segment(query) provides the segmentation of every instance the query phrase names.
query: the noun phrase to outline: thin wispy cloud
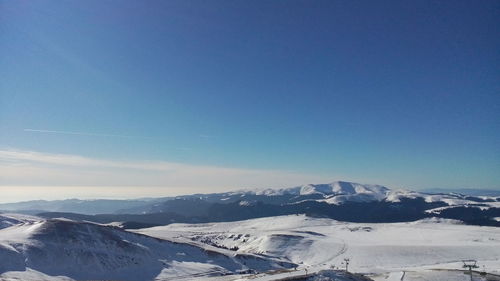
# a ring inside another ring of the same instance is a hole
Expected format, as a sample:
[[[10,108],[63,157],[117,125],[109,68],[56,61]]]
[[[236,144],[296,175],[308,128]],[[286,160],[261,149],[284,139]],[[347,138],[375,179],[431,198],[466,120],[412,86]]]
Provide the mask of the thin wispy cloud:
[[[42,129],[35,129],[25,128],[27,129],[23,129],[23,131],[28,132],[40,133],[51,134],[56,134],[73,135],[86,136],[107,137],[132,138],[160,138],[158,137],[145,136],[127,135],[115,134],[93,133],[89,132],[71,131],[48,130]]]
[[[134,192],[143,196],[150,196],[199,192],[200,193],[226,191],[244,188],[260,188],[294,186],[299,184],[329,182],[336,178],[343,178],[337,176],[331,177],[280,170],[244,169],[240,168],[185,164],[165,161],[131,161],[94,158],[77,155],[48,153],[24,150],[0,149],[0,169],[2,173],[0,180],[0,189],[2,193],[17,192],[15,187],[30,186],[43,188],[44,186],[61,187],[67,188],[68,193],[81,197],[87,196],[85,187],[101,188],[105,192],[112,190],[121,196],[126,192]]]

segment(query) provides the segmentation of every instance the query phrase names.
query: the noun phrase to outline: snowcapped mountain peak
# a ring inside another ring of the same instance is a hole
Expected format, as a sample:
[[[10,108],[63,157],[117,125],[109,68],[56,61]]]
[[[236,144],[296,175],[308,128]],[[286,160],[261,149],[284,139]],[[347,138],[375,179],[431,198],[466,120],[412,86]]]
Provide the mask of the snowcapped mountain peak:
[[[258,190],[247,190],[243,193],[259,195],[272,196],[283,195],[287,194],[292,195],[309,195],[318,194],[327,197],[335,195],[345,195],[368,194],[374,194],[387,195],[391,190],[384,186],[379,185],[365,184],[343,181],[333,181],[335,182],[324,184],[307,184],[300,186],[288,188],[282,188],[276,189],[270,188]]]
[[[386,197],[386,195],[390,193],[390,189],[386,187],[378,185],[372,185],[341,181],[336,181],[329,184],[309,184],[301,186],[299,190],[299,195],[321,194],[329,197],[333,196],[342,195],[352,195],[365,194],[372,195],[379,200]]]
[[[330,185],[326,184],[308,184],[300,187],[299,193],[300,195],[319,194],[324,194],[324,195],[333,193],[332,192],[332,189]]]

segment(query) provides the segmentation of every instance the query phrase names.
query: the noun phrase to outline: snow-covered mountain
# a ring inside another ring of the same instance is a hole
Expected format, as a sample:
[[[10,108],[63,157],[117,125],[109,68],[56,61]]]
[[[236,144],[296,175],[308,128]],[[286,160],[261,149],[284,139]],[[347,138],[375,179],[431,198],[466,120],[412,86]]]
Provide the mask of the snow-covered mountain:
[[[403,199],[411,199],[422,198],[427,202],[445,202],[450,205],[457,205],[476,204],[479,202],[483,202],[493,207],[499,207],[500,196],[481,196],[475,197],[457,193],[429,193],[419,192],[403,189],[392,189],[384,186],[371,184],[364,184],[341,181],[336,181],[329,184],[309,184],[296,187],[280,189],[268,189],[252,191],[252,190],[228,193],[223,194],[227,196],[224,200],[228,200],[232,197],[238,196],[243,197],[255,195],[260,196],[279,196],[294,195],[289,201],[297,201],[297,199],[313,200],[325,202],[332,204],[340,204],[348,202],[365,202],[376,201],[399,202]],[[211,195],[206,195],[207,200]]]
[[[392,189],[384,186],[372,184],[364,184],[341,181],[336,181],[328,184],[310,184],[289,188],[250,190],[244,190],[232,192],[209,194],[201,194],[178,196],[173,199],[153,204],[152,209],[142,211],[148,213],[161,212],[163,207],[172,203],[171,200],[199,200],[212,203],[220,203],[220,204],[244,201],[247,206],[257,202],[276,204],[287,204],[308,201],[324,202],[329,204],[338,205],[351,202],[372,202],[376,201],[393,202],[400,202],[406,199],[422,199],[428,203],[433,203],[442,202],[449,206],[480,206],[484,208],[495,207],[500,207],[500,196],[473,196],[457,193],[430,193],[418,192],[405,189]]]
[[[183,275],[188,276],[218,276],[251,270],[260,271],[292,267],[292,263],[277,259],[267,258],[251,254],[236,254],[215,248],[203,247],[191,244],[155,238],[141,234],[128,232],[116,227],[99,225],[94,223],[78,222],[62,219],[45,220],[40,218],[11,215],[0,217],[0,221],[8,221],[11,225],[0,230],[0,280],[16,272],[26,272],[36,277],[25,275],[21,279],[42,280],[42,276],[62,276],[77,280],[165,280]]]
[[[460,266],[457,261],[471,258],[480,260],[484,266],[498,267],[499,228],[486,226],[500,226],[500,197],[488,196],[471,196],[458,193],[424,193],[375,185],[338,181],[328,184],[310,184],[290,188],[250,190],[210,194],[200,194],[144,200],[88,200],[37,201],[34,205],[24,202],[18,206],[49,206],[53,209],[73,210],[77,212],[96,206],[92,215],[48,212],[35,215],[0,213],[0,281],[25,280],[179,280],[246,280],[281,280],[292,277],[307,280],[368,280],[364,277],[338,271],[344,258],[352,257],[351,267],[359,272],[370,273],[375,280],[411,280],[411,276],[433,280],[443,280],[442,271],[433,271],[432,265],[439,264],[440,269]],[[114,214],[93,214],[97,210],[113,210]],[[459,278],[465,276],[459,271],[447,271],[446,274],[458,273]],[[9,204],[8,208],[16,208],[16,204]],[[384,269],[379,264],[388,264]]]
[[[301,186],[282,189],[267,189],[253,192],[257,195],[270,195],[268,196],[288,194],[299,195],[305,195],[318,194],[326,196],[337,195],[351,195],[368,194],[373,195],[378,198],[381,196],[385,196],[390,190],[389,188],[379,185],[363,184],[341,181],[337,181],[329,184],[309,184]]]
[[[75,220],[84,220],[102,223],[121,222],[125,228],[140,228],[148,226],[161,225],[177,222],[191,223],[195,222],[230,221],[290,214],[308,214],[312,216],[328,217],[339,220],[355,222],[393,222],[412,221],[433,216],[452,219],[458,219],[470,224],[500,226],[500,222],[496,218],[500,217],[500,197],[490,196],[473,196],[457,193],[428,193],[399,189],[391,189],[384,186],[340,181],[327,184],[310,184],[289,188],[234,191],[230,192],[207,194],[198,194],[143,200],[81,200],[45,201],[42,205],[39,201],[34,205],[24,203],[4,205],[0,204],[0,210],[6,207],[18,213],[20,207],[24,213],[27,206],[41,207],[49,206],[48,210],[27,212],[48,218],[63,217]],[[106,214],[94,214],[104,210],[109,210]],[[93,212],[85,212],[90,207]],[[107,201],[109,206],[104,208]]]
[[[164,212],[164,203],[170,204],[176,200],[199,200],[200,204],[207,203],[230,203],[240,201],[246,201],[250,203],[258,201],[275,204],[292,203],[307,200],[313,200],[337,205],[349,202],[365,202],[376,201],[399,202],[403,199],[411,199],[422,198],[427,202],[444,202],[450,205],[472,205],[480,203],[486,206],[499,207],[500,196],[477,195],[473,196],[454,192],[442,192],[438,193],[418,192],[402,189],[392,189],[384,186],[372,184],[364,184],[342,181],[336,181],[328,184],[309,184],[288,188],[259,189],[255,190],[244,190],[220,193],[184,195],[183,196],[130,200],[81,200],[75,199],[48,201],[43,200],[0,204],[0,211],[21,211],[30,213],[49,212],[68,212],[93,215],[98,214],[134,214]],[[488,194],[495,194],[490,191]],[[185,212],[190,211],[186,208]]]
[[[474,196],[458,193],[432,193],[418,192],[405,189],[392,189],[381,185],[365,184],[341,181],[337,181],[329,184],[309,184],[290,188],[250,190],[213,194],[180,196],[175,198],[180,201],[176,205],[194,200],[222,204],[226,204],[239,201],[240,206],[253,206],[259,202],[276,205],[284,205],[310,203],[314,202],[340,206],[345,204],[360,203],[400,204],[405,205],[421,202],[428,205],[423,207],[426,212],[437,215],[446,210],[453,213],[457,219],[458,213],[466,209],[473,210],[490,211],[491,215],[485,214],[485,216],[500,216],[500,196]],[[143,211],[147,213],[172,211],[171,206],[174,201],[168,201],[161,203],[157,203],[149,210]]]

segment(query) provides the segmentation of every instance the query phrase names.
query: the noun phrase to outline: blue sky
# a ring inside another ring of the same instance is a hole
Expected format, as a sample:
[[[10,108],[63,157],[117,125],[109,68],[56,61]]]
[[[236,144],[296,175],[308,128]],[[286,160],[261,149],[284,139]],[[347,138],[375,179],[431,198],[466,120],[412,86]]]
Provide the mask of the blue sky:
[[[304,175],[284,181],[265,176],[258,183],[234,175],[234,181],[226,182],[215,171],[209,182],[192,182],[190,191],[210,192],[216,189],[273,185],[340,180],[348,180],[416,189],[435,187],[448,188],[465,187],[500,189],[500,70],[499,1],[198,1],[0,1],[0,78],[0,147],[4,153],[0,163],[10,171],[0,182],[4,187],[27,186],[66,186],[70,184],[59,176],[26,176],[27,166],[35,169],[50,168],[56,175],[68,167],[66,162],[56,167],[39,159],[52,156],[92,159],[96,161],[173,163],[196,167],[211,167],[263,172]],[[167,194],[183,183],[159,178],[156,182],[135,182],[136,186],[161,186]],[[102,179],[85,185],[105,188],[124,184]],[[119,178],[128,171],[117,169],[106,176]],[[42,156],[24,163],[26,154]],[[78,167],[73,166],[74,181],[78,182]],[[85,192],[73,186],[74,192]]]

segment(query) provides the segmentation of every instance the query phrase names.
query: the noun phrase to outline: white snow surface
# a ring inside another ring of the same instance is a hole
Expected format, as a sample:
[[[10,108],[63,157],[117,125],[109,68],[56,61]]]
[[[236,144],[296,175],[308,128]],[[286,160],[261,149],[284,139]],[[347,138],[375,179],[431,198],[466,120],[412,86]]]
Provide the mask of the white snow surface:
[[[248,270],[267,271],[291,266],[292,264],[249,254],[241,254],[237,255],[233,252],[159,239],[140,234],[125,231],[117,227],[60,219],[44,220],[39,218],[9,215],[1,217],[0,221],[7,221],[13,224],[0,230],[0,280],[131,280],[135,281],[148,280],[169,280],[183,276],[187,278],[217,276]]]
[[[343,259],[350,258],[349,271],[367,275],[375,280],[401,280],[402,275],[407,280],[464,280],[461,259],[476,259],[481,269],[494,274],[500,274],[500,228],[465,225],[456,220],[433,218],[407,223],[350,223],[298,215],[273,217],[234,222],[195,224],[178,224],[142,229],[130,232],[115,227],[57,219],[45,220],[37,217],[3,213],[0,222],[8,221],[10,225],[0,229],[0,281],[29,280],[65,281],[76,280],[178,280],[282,280],[293,277],[305,277],[306,269],[310,280],[367,280],[362,277],[341,273],[338,268],[344,268]],[[500,280],[495,277],[483,277],[477,276],[476,280]],[[288,270],[283,265],[297,264],[297,270]]]
[[[379,276],[379,280],[386,280],[390,275],[397,276],[404,271],[408,271],[408,276],[440,276],[435,270],[463,269],[461,260],[476,259],[481,268],[491,273],[500,273],[500,228],[463,225],[459,221],[435,218],[405,223],[353,223],[341,222],[329,219],[312,218],[302,215],[285,216],[264,218],[233,222],[197,224],[175,224],[138,230],[137,232],[155,237],[180,241],[190,241],[197,244],[209,244],[214,246],[233,250],[238,253],[252,253],[285,259],[300,265],[299,269],[307,268],[312,272],[326,269],[343,267],[343,258],[350,258],[349,271]],[[263,280],[276,280],[262,276]],[[441,280],[429,278],[425,280]],[[407,280],[422,280],[417,278]],[[462,277],[463,273],[456,275]]]

